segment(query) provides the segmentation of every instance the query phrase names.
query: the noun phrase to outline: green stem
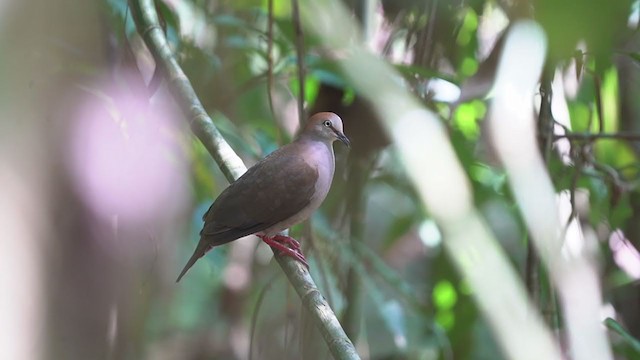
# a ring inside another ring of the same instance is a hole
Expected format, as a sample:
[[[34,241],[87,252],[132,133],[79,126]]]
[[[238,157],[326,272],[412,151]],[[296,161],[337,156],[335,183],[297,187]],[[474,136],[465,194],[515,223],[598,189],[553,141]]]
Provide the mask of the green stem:
[[[556,329],[558,328],[560,321],[559,309],[557,305],[557,298],[549,275],[544,273],[544,269],[541,267],[539,254],[535,252],[532,237],[528,233],[527,256],[527,267],[526,282],[532,298],[536,300],[538,307],[542,312],[547,324]],[[555,68],[552,64],[547,63],[543,71],[540,87],[541,100],[540,105],[540,110],[538,118],[538,144],[544,161],[548,164],[552,153],[554,121],[552,110],[552,102],[553,94],[552,83],[554,76]]]
[[[634,352],[640,355],[640,341],[632,336],[624,327],[612,318],[607,318],[604,322],[605,326],[610,330],[616,333],[621,336],[624,341],[629,345]]]

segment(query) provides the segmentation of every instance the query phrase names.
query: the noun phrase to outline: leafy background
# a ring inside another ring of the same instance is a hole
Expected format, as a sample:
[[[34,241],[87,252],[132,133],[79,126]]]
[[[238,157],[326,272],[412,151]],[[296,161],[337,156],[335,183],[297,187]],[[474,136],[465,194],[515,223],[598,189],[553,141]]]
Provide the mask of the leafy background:
[[[200,260],[180,284],[173,283],[178,270],[195,248],[203,212],[228,184],[219,169],[176,112],[174,123],[161,131],[170,145],[163,158],[185,177],[173,190],[181,197],[176,208],[165,202],[166,214],[139,222],[100,217],[84,202],[65,164],[73,111],[87,92],[111,105],[115,95],[102,93],[103,78],[128,92],[152,82],[151,108],[173,105],[164,84],[154,77],[155,66],[135,28],[125,0],[78,4],[71,1],[34,1],[0,3],[3,32],[0,36],[0,106],[2,112],[0,153],[7,166],[0,179],[9,195],[3,214],[17,214],[15,223],[32,218],[34,260],[19,262],[29,273],[12,271],[15,283],[33,284],[29,310],[36,316],[34,357],[57,358],[208,359],[329,358],[326,346],[300,307],[300,302],[265,246],[250,237],[216,249]],[[292,2],[274,0],[271,15],[268,1],[165,0],[156,2],[172,49],[215,124],[248,165],[292,139],[299,122],[298,99],[304,96],[305,112],[334,111],[344,119],[346,133],[354,142],[350,151],[336,145],[337,170],[331,194],[310,222],[292,228],[292,235],[302,241],[315,279],[364,359],[498,359],[505,356],[473,300],[473,289],[459,275],[442,247],[442,234],[418,198],[370,103],[358,94],[335,60],[341,56],[303,26],[302,38],[298,36]],[[596,239],[592,254],[599,273],[604,304],[601,315],[617,359],[639,359],[640,289],[638,162],[640,135],[638,1],[458,1],[345,1],[371,50],[397,70],[399,81],[439,116],[472,184],[475,205],[486,220],[562,344],[565,338],[562,314],[543,267],[533,267],[526,228],[484,126],[505,31],[518,19],[535,18],[547,32],[549,54],[536,103],[543,109],[545,84],[562,84],[549,104],[558,123],[565,112],[573,135],[563,135],[561,125],[555,125],[555,138],[540,120],[541,146],[554,187],[572,195],[573,215]],[[299,70],[300,50],[305,70],[301,87]],[[17,234],[9,243],[20,254]],[[554,144],[545,152],[545,138]]]

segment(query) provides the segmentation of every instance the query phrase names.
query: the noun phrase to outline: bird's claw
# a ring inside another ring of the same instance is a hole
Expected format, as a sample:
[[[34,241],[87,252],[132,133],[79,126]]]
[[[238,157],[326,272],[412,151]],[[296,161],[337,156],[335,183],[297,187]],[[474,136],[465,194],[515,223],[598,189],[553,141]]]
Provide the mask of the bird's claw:
[[[274,240],[284,244],[289,244],[291,248],[292,249],[297,251],[301,253],[301,245],[298,241],[291,237],[283,235],[275,235],[273,238]]]
[[[300,243],[294,239],[288,236],[281,235],[277,235],[273,237],[269,237],[262,235],[258,236],[268,245],[273,248],[280,251],[283,255],[289,256],[297,260],[303,264],[309,270],[309,265],[307,261],[300,248]],[[291,247],[287,246],[286,244],[290,245]]]

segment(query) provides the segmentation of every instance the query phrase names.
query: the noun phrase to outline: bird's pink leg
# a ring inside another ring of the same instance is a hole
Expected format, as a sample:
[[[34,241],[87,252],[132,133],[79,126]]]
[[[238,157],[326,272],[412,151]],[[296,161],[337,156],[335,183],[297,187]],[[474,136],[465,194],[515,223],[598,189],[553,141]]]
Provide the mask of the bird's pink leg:
[[[263,241],[268,245],[277,250],[283,253],[284,255],[289,256],[299,261],[307,267],[307,270],[309,267],[308,263],[306,260],[300,249],[300,244],[294,239],[287,236],[277,235],[273,237],[268,237],[264,235],[256,235]],[[295,248],[290,248],[284,244],[290,244]]]

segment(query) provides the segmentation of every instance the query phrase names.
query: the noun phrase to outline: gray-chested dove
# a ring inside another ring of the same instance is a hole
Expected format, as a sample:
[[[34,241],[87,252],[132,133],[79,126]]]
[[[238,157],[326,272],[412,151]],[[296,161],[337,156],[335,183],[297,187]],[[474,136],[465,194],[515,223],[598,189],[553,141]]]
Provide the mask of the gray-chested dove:
[[[318,208],[325,198],[331,186],[335,168],[335,161],[332,143],[337,139],[350,147],[350,140],[344,135],[342,120],[338,115],[330,112],[321,112],[312,116],[294,141],[276,150],[258,162],[222,192],[203,216],[204,226],[200,233],[200,240],[193,254],[177,278],[178,282],[192,266],[213,247],[224,244],[248,235],[255,234],[272,247],[308,265],[300,249],[299,243],[288,236],[278,235],[281,231],[305,220]]]

